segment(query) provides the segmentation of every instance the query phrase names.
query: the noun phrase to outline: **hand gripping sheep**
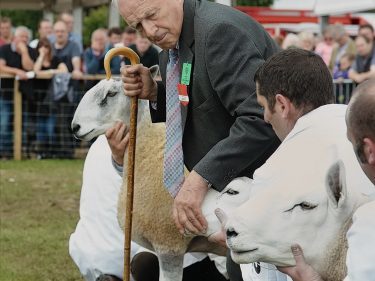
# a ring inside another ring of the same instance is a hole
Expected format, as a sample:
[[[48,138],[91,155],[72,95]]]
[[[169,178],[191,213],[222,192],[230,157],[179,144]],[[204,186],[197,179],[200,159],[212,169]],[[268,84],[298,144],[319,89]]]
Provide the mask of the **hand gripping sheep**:
[[[137,122],[138,106],[138,96],[131,97],[130,129],[129,130],[130,139],[129,137],[127,175],[127,196],[126,205],[125,224],[125,228],[124,235],[125,233],[124,256],[124,281],[130,281],[130,251],[131,243],[132,221],[133,202],[134,194],[134,175],[136,139]],[[141,63],[137,54],[131,49],[126,47],[121,48],[113,48],[106,53],[104,61],[104,65],[106,74],[107,81],[111,78],[110,62],[112,58],[117,55],[122,55],[130,59],[132,65]]]

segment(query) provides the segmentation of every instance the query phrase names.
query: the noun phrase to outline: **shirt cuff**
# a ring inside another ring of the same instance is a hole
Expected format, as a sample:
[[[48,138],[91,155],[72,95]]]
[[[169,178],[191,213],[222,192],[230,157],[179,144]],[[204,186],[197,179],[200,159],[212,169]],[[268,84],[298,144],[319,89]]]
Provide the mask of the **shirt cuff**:
[[[118,164],[113,158],[111,155],[111,158],[112,164],[117,173],[122,177],[123,175],[123,166]]]

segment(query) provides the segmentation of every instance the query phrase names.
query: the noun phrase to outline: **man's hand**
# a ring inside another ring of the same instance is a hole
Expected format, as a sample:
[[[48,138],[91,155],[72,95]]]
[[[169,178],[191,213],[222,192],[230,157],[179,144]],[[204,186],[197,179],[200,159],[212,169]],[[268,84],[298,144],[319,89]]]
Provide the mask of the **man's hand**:
[[[224,228],[221,229],[221,230],[213,234],[208,237],[208,241],[211,242],[216,243],[223,247],[227,248],[226,239],[226,234]]]
[[[152,77],[149,69],[141,64],[137,64],[139,65],[125,66],[121,68],[121,72],[124,89],[125,94],[128,96],[137,96],[142,99],[146,99],[152,101],[157,101],[157,85],[156,81]]]
[[[16,45],[16,49],[17,53],[19,53],[21,55],[27,53],[28,51],[26,44],[23,42],[18,42]]]
[[[298,244],[294,244],[291,248],[294,258],[296,262],[296,266],[288,267],[278,267],[278,270],[290,276],[293,280],[294,281],[324,281],[321,277],[310,265],[306,263],[302,249]]]
[[[19,68],[16,72],[16,77],[17,75],[19,79],[22,80],[27,80],[28,78],[26,72],[20,69]]]
[[[174,201],[173,212],[173,217],[176,225],[180,233],[183,234],[187,231],[196,234],[201,234],[206,232],[207,222],[202,213],[201,208],[202,203],[205,196],[208,190],[208,184],[198,173],[193,170],[185,180],[183,184]]]
[[[118,164],[122,166],[123,166],[123,162],[124,156],[129,140],[129,134],[127,128],[127,127],[123,122],[117,121],[114,126],[106,131],[105,135],[107,138],[112,154],[113,160]]]
[[[83,73],[79,70],[73,70],[72,73],[72,78],[75,79],[79,79],[83,77]]]

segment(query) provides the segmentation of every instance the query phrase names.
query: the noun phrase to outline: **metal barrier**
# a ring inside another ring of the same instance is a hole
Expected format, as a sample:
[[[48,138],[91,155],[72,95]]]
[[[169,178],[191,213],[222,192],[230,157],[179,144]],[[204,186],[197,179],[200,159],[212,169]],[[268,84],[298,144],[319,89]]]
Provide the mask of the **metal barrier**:
[[[0,103],[0,158],[6,157],[20,160],[24,157],[47,158],[67,158],[84,157],[91,143],[82,142],[75,139],[72,135],[70,129],[70,124],[76,107],[83,96],[87,88],[91,87],[90,82],[98,81],[105,78],[105,75],[85,75],[80,79],[80,83],[74,93],[75,98],[73,102],[65,100],[54,102],[47,102],[42,99],[36,98],[36,101],[31,102],[24,97],[20,91],[20,81],[16,80],[14,76],[4,75],[0,75],[0,79],[14,79],[14,88],[12,89],[5,89],[1,88]],[[342,80],[340,81],[334,81],[334,92],[336,103],[347,104],[356,85],[350,80]],[[44,79],[46,83],[49,83],[54,74],[39,75],[34,79]],[[12,98],[5,102],[1,97],[6,90],[11,94]],[[42,92],[34,91],[33,96],[44,96],[48,93],[41,91]]]
[[[0,75],[0,84],[1,88],[0,101],[0,158],[11,158],[18,160],[25,158],[80,158],[85,156],[90,145],[90,143],[80,141],[75,139],[70,130],[70,124],[74,114],[75,109],[87,89],[92,86],[95,82],[105,78],[105,75],[85,75],[79,80],[73,80],[77,84],[74,88],[74,100],[71,102],[64,98],[55,102],[49,101],[45,98],[48,96],[48,88],[46,85],[45,90],[36,90],[32,92],[32,96],[23,95],[20,90],[20,81],[9,75]],[[34,82],[38,79],[47,85],[51,82],[53,75],[52,73],[45,74],[36,76]],[[10,79],[14,80],[14,85],[12,89],[6,89],[1,86],[3,79]],[[4,98],[8,91],[8,99]]]

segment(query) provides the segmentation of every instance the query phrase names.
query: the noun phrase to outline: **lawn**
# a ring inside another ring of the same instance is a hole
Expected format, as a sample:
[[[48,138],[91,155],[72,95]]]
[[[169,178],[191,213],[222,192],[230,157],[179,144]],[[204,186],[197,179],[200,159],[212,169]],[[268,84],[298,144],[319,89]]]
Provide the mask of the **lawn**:
[[[0,281],[11,281],[56,280],[60,281],[71,280],[82,280],[79,271],[71,259],[68,252],[68,242],[70,234],[74,231],[79,216],[78,212],[83,162],[82,160],[28,160],[24,161],[0,161]]]

